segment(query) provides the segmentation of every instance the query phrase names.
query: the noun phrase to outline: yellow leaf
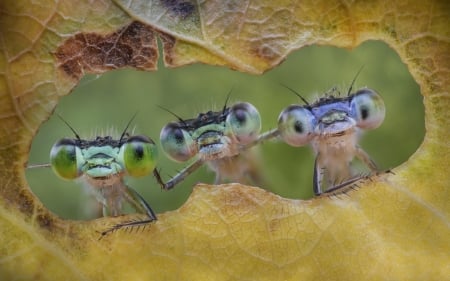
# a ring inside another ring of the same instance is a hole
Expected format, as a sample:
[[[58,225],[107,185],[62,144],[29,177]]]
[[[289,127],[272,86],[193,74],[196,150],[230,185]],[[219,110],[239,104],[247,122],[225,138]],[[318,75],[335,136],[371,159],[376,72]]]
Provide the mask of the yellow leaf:
[[[450,164],[449,124],[450,116],[450,5],[444,1],[362,1],[358,2],[216,1],[193,2],[187,1],[68,1],[20,1],[3,1],[0,6],[0,275],[2,280],[309,280],[380,280],[445,280],[450,274],[449,173],[445,170]],[[396,50],[420,86],[425,106],[426,137],[418,151],[403,165],[394,169],[394,174],[386,174],[362,182],[359,189],[341,197],[322,197],[305,201],[284,199],[258,188],[238,185],[211,186],[199,185],[181,209],[161,214],[157,222],[141,232],[131,234],[119,232],[99,240],[99,232],[124,218],[105,218],[87,222],[65,221],[50,213],[31,193],[24,175],[24,168],[33,136],[55,107],[60,96],[68,94],[84,73],[99,73],[127,66],[145,70],[154,70],[157,59],[156,37],[162,38],[165,64],[177,66],[197,61],[231,67],[244,72],[261,73],[277,65],[293,50],[310,44],[323,44],[352,48],[369,39],[383,40]]]

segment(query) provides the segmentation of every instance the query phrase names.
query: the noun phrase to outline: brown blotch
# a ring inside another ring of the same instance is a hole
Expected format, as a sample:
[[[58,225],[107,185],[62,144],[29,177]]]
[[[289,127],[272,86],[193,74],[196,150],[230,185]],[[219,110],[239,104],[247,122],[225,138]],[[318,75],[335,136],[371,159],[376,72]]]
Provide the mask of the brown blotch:
[[[33,214],[34,210],[34,199],[32,195],[26,190],[21,190],[18,195],[19,208],[21,212],[29,216],[30,216]]]
[[[173,65],[173,49],[175,45],[176,39],[172,36],[164,33],[160,33],[159,36],[161,40],[163,47],[164,61],[167,66],[169,66]]]
[[[52,228],[54,224],[54,220],[50,214],[46,213],[47,214],[40,214],[36,216],[36,220],[39,225],[41,228],[50,229]]]
[[[256,41],[251,44],[251,48],[250,50],[251,54],[256,56],[270,63],[271,62],[277,61],[280,59],[281,55],[277,50],[277,45],[273,42],[266,42]]]
[[[79,33],[68,39],[56,50],[55,55],[59,64],[59,68],[68,75],[76,79],[80,79],[85,72],[90,73],[102,73],[109,70],[127,67],[133,67],[142,70],[155,70],[157,65],[158,55],[156,33],[152,27],[139,22],[132,22],[132,23],[111,34],[103,35],[92,33]]]
[[[185,19],[191,15],[195,10],[195,5],[192,3],[188,1],[178,0],[163,0],[161,1],[164,7],[167,8],[170,13],[182,19]]]

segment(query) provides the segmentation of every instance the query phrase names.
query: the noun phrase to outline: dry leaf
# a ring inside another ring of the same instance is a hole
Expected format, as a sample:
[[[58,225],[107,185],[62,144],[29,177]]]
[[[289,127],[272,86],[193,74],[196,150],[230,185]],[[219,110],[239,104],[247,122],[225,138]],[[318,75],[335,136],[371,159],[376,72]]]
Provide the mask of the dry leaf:
[[[450,276],[449,174],[445,169],[450,166],[449,124],[450,116],[450,5],[444,1],[288,1],[150,1],[13,1],[0,3],[0,275],[2,280],[301,280],[433,280],[444,280]],[[395,174],[387,174],[362,182],[359,189],[345,196],[316,198],[306,201],[284,199],[257,188],[237,185],[215,186],[197,186],[187,203],[178,210],[161,214],[158,222],[139,233],[118,232],[99,241],[99,231],[124,218],[105,218],[84,223],[61,220],[49,212],[31,193],[23,173],[33,136],[55,107],[60,96],[68,94],[84,73],[99,73],[126,66],[153,71],[157,60],[157,36],[163,43],[165,64],[173,67],[197,61],[226,66],[243,72],[260,73],[278,65],[288,53],[305,45],[322,44],[351,48],[368,39],[383,40],[398,52],[421,87],[425,106],[426,135],[423,144],[407,163],[394,169]]]

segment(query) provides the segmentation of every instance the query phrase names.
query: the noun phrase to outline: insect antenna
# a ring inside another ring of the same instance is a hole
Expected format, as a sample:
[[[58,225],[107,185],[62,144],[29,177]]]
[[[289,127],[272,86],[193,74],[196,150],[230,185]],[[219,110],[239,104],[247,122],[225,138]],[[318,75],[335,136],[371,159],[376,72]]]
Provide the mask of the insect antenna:
[[[119,142],[120,143],[122,143],[122,141],[126,134],[128,129],[132,122],[135,118],[137,116],[138,112],[136,112],[131,118],[123,131],[120,137]]]
[[[77,139],[77,140],[81,141],[81,139],[77,132],[74,129],[62,116],[57,113],[56,115],[67,125],[74,134]]]
[[[354,84],[357,78],[364,67],[364,64],[363,67],[362,65],[356,74],[348,90],[347,96],[349,96],[350,95]]]
[[[307,100],[303,97],[297,92],[293,89],[286,85],[280,83],[280,85],[284,87],[292,92],[298,97],[308,106],[310,106],[310,105]]]
[[[174,116],[182,123],[184,124],[182,125],[188,126],[184,119],[183,119],[179,116],[173,112],[166,108],[162,106],[158,105],[157,105],[159,108],[169,113]]]
[[[226,108],[227,108],[227,104],[228,102],[234,87],[232,87],[228,93],[226,98],[225,103],[223,107],[222,114],[225,114]]]

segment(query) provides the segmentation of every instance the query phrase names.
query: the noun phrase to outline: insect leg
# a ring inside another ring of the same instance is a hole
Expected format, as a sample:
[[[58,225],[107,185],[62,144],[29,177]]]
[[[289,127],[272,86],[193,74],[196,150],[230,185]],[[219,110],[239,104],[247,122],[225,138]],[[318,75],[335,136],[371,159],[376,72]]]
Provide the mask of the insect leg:
[[[362,179],[367,178],[367,176],[356,176],[337,185],[335,185],[331,188],[327,189],[324,193],[331,193],[335,192],[340,189],[352,184]]]
[[[27,169],[38,168],[46,168],[51,167],[51,164],[31,164],[26,167]]]
[[[157,218],[154,212],[151,208],[150,206],[140,194],[136,191],[130,187],[127,187],[125,194],[125,199],[138,211],[142,213],[146,213],[150,219],[150,221],[157,220]]]
[[[143,197],[133,189],[127,186],[126,185],[125,194],[125,199],[138,211],[142,213],[146,213],[149,218],[144,220],[129,221],[127,222],[117,224],[110,228],[102,232],[100,239],[106,235],[122,228],[144,226],[148,224],[157,220],[156,214],[154,212],[151,208],[149,204],[145,201]]]
[[[155,177],[157,178],[157,180],[163,189],[168,190],[172,189],[173,187],[182,181],[186,177],[197,169],[202,165],[203,165],[204,161],[200,159],[197,159],[197,160],[182,170],[176,175],[171,179],[168,182],[164,183],[159,175]]]
[[[377,172],[378,170],[378,169],[375,163],[370,157],[363,149],[358,146],[357,145],[355,152],[355,156],[363,162],[369,167],[372,172]]]
[[[260,135],[256,141],[257,142],[256,144],[260,143],[264,141],[269,140],[271,139],[279,136],[279,132],[278,129],[273,129]]]
[[[322,194],[322,190],[321,186],[322,186],[323,175],[322,171],[322,167],[323,166],[319,165],[319,160],[320,154],[317,154],[314,165],[313,184],[313,190],[315,195],[317,196],[321,194]]]
[[[265,141],[275,138],[279,136],[279,132],[278,129],[273,129],[271,130],[266,132],[259,135],[257,139],[252,142],[248,144],[243,146],[240,150],[243,151],[247,150],[252,147],[257,145]]]

